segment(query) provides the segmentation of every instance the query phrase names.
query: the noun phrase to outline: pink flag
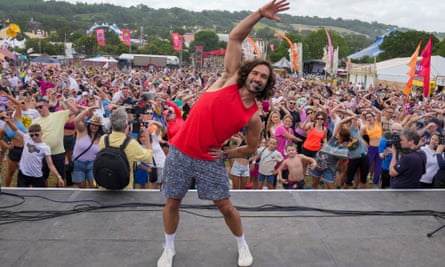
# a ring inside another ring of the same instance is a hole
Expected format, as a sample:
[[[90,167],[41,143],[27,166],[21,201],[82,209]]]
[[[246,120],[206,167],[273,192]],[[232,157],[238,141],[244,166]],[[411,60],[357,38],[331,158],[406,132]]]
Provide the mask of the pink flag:
[[[421,76],[423,76],[424,96],[426,97],[430,95],[430,80],[431,64],[432,44],[432,38],[431,35],[426,45],[421,54],[422,58],[421,65],[422,67]]]
[[[176,50],[177,51],[182,50],[182,36],[178,35],[180,34],[176,32],[171,34],[173,43],[174,50]]]
[[[102,29],[97,29],[96,31],[97,45],[100,46],[105,46],[105,41],[104,30]]]
[[[131,45],[131,37],[130,30],[128,29],[123,29],[122,32],[122,40],[124,45],[129,46]]]
[[[269,46],[272,53],[274,50],[274,45],[272,42]]]
[[[325,30],[328,42],[329,54],[329,60],[331,66],[333,63],[333,47],[330,35],[326,27]]]

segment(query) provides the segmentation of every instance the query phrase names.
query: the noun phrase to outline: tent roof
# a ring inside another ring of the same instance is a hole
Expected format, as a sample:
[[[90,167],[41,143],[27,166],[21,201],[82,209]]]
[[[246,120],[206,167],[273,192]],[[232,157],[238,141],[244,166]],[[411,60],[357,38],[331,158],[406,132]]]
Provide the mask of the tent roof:
[[[407,82],[409,77],[408,78],[407,72],[409,71],[409,67],[407,65],[410,60],[410,57],[404,57],[402,58],[397,58],[384,61],[376,63],[377,74],[377,78],[380,80],[399,82]],[[445,57],[437,56],[431,56],[431,78],[434,78],[439,75],[445,76]]]
[[[271,64],[275,67],[280,68],[287,68],[291,69],[292,68],[292,64],[291,63],[286,57],[282,57],[280,60],[273,64]]]
[[[58,63],[60,62],[56,59],[52,57],[47,54],[43,54],[31,60],[31,62],[46,63]]]
[[[112,57],[96,56],[98,57],[90,58],[83,60],[85,62],[104,62],[117,63],[118,61]]]

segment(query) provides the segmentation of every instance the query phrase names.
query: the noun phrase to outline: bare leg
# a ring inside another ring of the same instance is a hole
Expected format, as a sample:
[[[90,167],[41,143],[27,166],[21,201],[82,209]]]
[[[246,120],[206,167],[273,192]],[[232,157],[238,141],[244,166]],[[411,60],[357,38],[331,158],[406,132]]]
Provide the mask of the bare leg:
[[[163,212],[163,217],[164,227],[165,233],[170,234],[175,234],[179,223],[179,207],[182,199],[178,199],[168,198],[167,199]]]
[[[235,207],[232,204],[231,200],[227,198],[227,199],[220,200],[214,201],[215,204],[220,211],[224,217],[225,221],[227,225],[231,231],[235,236],[239,237],[243,235],[241,220],[239,213]]]

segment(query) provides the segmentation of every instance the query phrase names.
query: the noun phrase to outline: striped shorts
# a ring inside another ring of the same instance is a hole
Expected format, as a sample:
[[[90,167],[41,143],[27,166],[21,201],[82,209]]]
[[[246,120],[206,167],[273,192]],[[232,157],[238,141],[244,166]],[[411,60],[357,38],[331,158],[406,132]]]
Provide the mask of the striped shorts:
[[[162,186],[161,190],[165,197],[176,199],[183,199],[191,185],[195,182],[199,198],[207,200],[222,200],[230,197],[230,189],[229,178],[222,159],[214,160],[200,160],[189,157],[171,145],[165,162],[163,174]]]

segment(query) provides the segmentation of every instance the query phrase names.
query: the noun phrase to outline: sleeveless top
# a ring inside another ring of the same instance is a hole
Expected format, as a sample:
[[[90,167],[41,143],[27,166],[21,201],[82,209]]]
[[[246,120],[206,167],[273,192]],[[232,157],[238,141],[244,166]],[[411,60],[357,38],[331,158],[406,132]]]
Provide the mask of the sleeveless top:
[[[84,136],[77,140],[76,140],[73,152],[72,158],[73,160],[90,146],[91,142],[90,136],[86,133]],[[99,144],[93,144],[89,149],[89,150],[82,155],[78,160],[83,161],[94,161],[99,150]]]
[[[193,158],[203,160],[215,160],[208,152],[212,147],[221,147],[223,143],[233,135],[241,130],[258,109],[258,105],[254,103],[251,107],[246,108],[241,99],[238,86],[235,83],[217,91],[205,92],[193,106],[187,119],[174,137],[171,142],[175,147],[183,153]]]
[[[7,126],[6,128],[5,126],[5,134],[11,139],[13,139],[17,137],[17,133],[16,133],[11,129]],[[21,132],[26,133],[28,132],[26,128],[21,122],[15,119],[14,120],[16,126]]]
[[[375,127],[371,130],[366,125],[366,134],[372,139],[377,138],[381,138],[382,136],[382,127],[378,124],[377,123],[373,126]]]
[[[307,137],[304,143],[303,142],[303,147],[308,150],[313,151],[318,151],[321,149],[323,140],[325,135],[325,131],[323,130],[319,131],[314,127],[312,128],[311,128],[307,134]]]

